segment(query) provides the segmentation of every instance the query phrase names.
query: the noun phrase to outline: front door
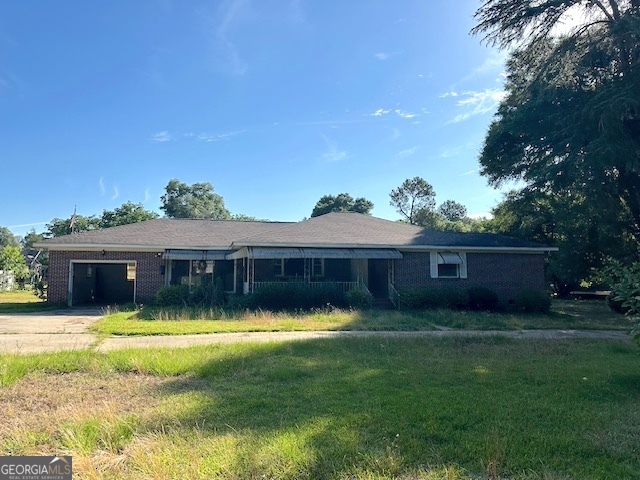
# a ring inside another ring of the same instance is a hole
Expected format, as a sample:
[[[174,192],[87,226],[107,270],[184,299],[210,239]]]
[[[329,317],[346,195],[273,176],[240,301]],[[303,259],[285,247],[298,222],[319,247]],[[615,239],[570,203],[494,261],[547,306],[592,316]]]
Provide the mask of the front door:
[[[388,260],[384,259],[369,259],[368,272],[368,279],[369,283],[368,287],[372,295],[376,298],[385,298],[388,294]]]

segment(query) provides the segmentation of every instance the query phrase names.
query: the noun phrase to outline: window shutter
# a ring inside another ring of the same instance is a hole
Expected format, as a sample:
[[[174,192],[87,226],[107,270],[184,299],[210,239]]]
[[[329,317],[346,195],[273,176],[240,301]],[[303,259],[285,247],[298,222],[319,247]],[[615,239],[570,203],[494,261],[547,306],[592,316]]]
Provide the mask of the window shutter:
[[[466,253],[462,252],[459,252],[460,257],[462,258],[462,262],[459,266],[459,272],[460,278],[462,278],[466,279],[467,277],[467,258]]]
[[[430,252],[430,277],[433,278],[438,278],[438,265],[437,252]]]

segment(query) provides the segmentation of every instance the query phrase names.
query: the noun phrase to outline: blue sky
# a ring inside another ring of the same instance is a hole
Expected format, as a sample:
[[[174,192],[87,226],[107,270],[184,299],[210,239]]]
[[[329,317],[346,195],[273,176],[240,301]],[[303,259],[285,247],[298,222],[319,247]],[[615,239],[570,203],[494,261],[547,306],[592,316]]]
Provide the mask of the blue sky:
[[[32,227],[41,232],[53,217],[68,218],[74,211],[89,216],[131,201],[160,212],[160,197],[171,177],[187,183],[210,181],[232,212],[275,220],[299,220],[308,215],[321,195],[345,192],[373,200],[375,216],[391,219],[400,218],[389,204],[389,192],[407,178],[422,176],[435,187],[438,203],[451,198],[466,205],[470,214],[486,214],[503,196],[478,175],[477,157],[487,128],[503,92],[504,54],[481,44],[480,38],[468,36],[479,0],[351,0],[347,1],[275,0],[172,1],[168,0],[89,2],[76,0],[31,2],[8,0],[0,3],[0,152],[3,198],[0,208],[0,224],[21,235]]]

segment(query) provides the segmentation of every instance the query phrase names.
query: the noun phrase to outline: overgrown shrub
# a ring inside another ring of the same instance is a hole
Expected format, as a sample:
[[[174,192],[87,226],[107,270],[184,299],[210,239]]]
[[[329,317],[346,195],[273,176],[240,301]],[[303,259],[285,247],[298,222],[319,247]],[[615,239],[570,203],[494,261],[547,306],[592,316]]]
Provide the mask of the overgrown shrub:
[[[253,293],[253,298],[255,307],[273,310],[301,309],[306,310],[313,308],[323,307],[327,305],[340,306],[346,306],[345,297],[344,293],[339,289],[337,285],[328,284],[318,288],[311,288],[307,285],[291,283],[292,284],[284,284],[266,285],[260,288]]]
[[[551,297],[545,292],[538,290],[529,290],[518,293],[515,302],[516,309],[522,311],[532,313],[549,313],[551,308]]]
[[[609,260],[606,266],[602,268],[599,272],[600,277],[609,285],[612,291],[612,297],[609,306],[616,311],[627,314],[640,314],[640,262],[634,262],[630,264],[623,264],[619,261],[615,260]]]
[[[468,306],[471,310],[484,311],[493,311],[497,310],[499,301],[497,294],[491,289],[484,287],[472,287],[467,290],[468,296]]]
[[[223,306],[225,303],[225,298],[224,285],[222,279],[218,277],[214,282],[207,282],[193,289],[188,300],[191,305],[198,306]]]
[[[616,313],[625,314],[629,312],[630,308],[623,305],[623,300],[619,299],[616,294],[612,292],[606,298],[606,302],[610,309]]]
[[[373,299],[371,295],[367,292],[361,289],[353,289],[345,294],[345,299],[346,303],[351,309],[365,310],[372,308]]]
[[[177,305],[182,306],[188,304],[189,294],[189,287],[186,285],[171,285],[160,288],[156,295],[156,303],[160,306],[175,306]]]
[[[468,301],[468,294],[463,290],[452,288],[423,288],[421,289],[411,289],[403,290],[400,294],[400,309],[438,309],[442,308],[447,309],[464,308]]]

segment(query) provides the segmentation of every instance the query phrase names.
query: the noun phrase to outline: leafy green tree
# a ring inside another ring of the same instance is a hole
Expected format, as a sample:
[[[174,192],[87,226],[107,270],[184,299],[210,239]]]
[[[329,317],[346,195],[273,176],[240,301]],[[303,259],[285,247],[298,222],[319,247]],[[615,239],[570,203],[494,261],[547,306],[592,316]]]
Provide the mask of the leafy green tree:
[[[167,217],[174,218],[195,218],[218,219],[231,219],[231,214],[225,207],[223,198],[214,192],[213,186],[210,182],[196,183],[190,186],[175,179],[171,179],[166,187],[166,193],[161,196],[162,206],[160,207],[165,213]]]
[[[95,216],[86,217],[81,215],[76,214],[66,219],[54,218],[46,226],[47,230],[45,234],[46,238],[68,235],[72,233],[77,233],[99,229],[101,220]]]
[[[427,226],[433,221],[435,221],[435,192],[432,186],[427,181],[420,177],[413,177],[415,178],[405,180],[401,186],[391,191],[390,196],[391,200],[390,203],[404,218],[408,223],[416,225]]]
[[[100,228],[105,228],[122,225],[136,223],[156,218],[160,215],[156,213],[145,209],[141,203],[135,204],[130,201],[111,211],[109,210],[104,210],[101,218],[100,219]]]
[[[7,271],[13,271],[14,275],[17,280],[23,280],[29,277],[29,272],[19,246],[4,246],[0,251],[0,270]]]
[[[599,218],[609,217],[625,221],[624,233],[640,240],[640,0],[569,0],[484,0],[476,15],[478,24],[471,32],[484,35],[486,42],[505,48],[515,47],[507,65],[506,95],[487,134],[480,158],[481,172],[495,186],[511,180],[525,181],[527,192],[556,194],[563,199],[582,198],[600,212]],[[584,20],[567,33],[560,35],[558,28],[570,14]]]
[[[325,195],[317,202],[311,214],[311,217],[315,217],[332,212],[355,212],[369,215],[374,205],[371,201],[363,197],[354,199],[349,193],[341,193],[335,196],[333,195]]]
[[[0,227],[0,248],[7,246],[15,246],[19,245],[18,238],[6,227]]]
[[[454,222],[464,220],[467,216],[467,208],[463,205],[453,200],[447,200],[438,206],[437,213],[446,220],[450,222]]]

